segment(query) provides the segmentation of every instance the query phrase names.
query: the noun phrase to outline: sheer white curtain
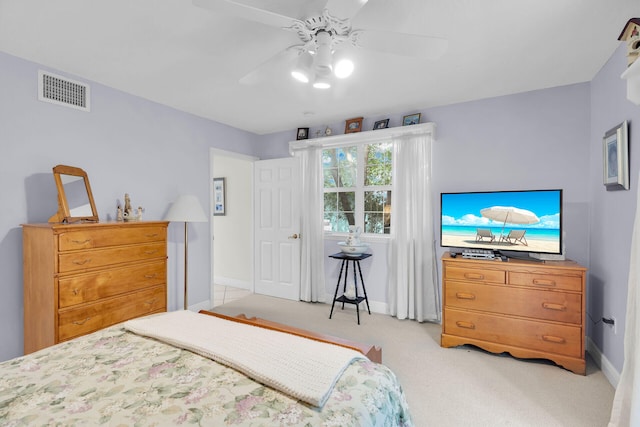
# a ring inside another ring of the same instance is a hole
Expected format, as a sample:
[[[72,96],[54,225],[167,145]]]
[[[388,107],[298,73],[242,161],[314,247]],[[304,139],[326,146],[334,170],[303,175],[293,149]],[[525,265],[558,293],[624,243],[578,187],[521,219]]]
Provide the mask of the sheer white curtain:
[[[433,132],[410,134],[394,138],[394,168],[391,225],[393,233],[389,254],[389,292],[388,297],[390,314],[400,319],[413,319],[419,321],[439,321],[440,317],[436,254],[434,249],[433,212],[434,208],[431,191],[431,149]]]
[[[300,299],[309,302],[324,302],[325,298],[324,272],[323,197],[322,147],[310,147],[295,152],[295,156],[299,157],[301,161],[302,188],[301,207],[302,216],[301,221],[301,278]]]
[[[616,390],[609,427],[621,427],[640,426],[640,367],[638,363],[640,356],[640,317],[638,313],[640,309],[640,297],[639,293],[640,287],[640,189],[639,187],[635,220],[632,238],[628,287],[628,294],[624,341],[624,364],[619,383]]]

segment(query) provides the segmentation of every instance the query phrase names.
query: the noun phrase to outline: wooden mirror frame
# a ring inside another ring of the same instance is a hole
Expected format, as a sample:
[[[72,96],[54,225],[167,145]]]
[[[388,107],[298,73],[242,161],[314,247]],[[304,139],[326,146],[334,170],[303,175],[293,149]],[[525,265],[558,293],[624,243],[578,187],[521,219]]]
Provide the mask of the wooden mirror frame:
[[[58,165],[53,168],[53,173],[58,195],[58,212],[49,218],[48,222],[53,223],[66,222],[66,223],[87,221],[88,222],[99,222],[98,215],[91,189],[87,173],[83,169],[75,167],[63,165]],[[65,191],[62,176],[67,175],[82,178],[83,180],[89,205],[91,209],[91,215],[83,216],[72,216]]]

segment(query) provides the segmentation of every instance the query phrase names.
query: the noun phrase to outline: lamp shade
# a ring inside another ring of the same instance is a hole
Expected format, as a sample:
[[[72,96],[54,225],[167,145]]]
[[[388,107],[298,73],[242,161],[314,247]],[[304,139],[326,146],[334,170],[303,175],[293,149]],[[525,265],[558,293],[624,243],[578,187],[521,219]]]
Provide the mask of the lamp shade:
[[[193,195],[181,195],[171,206],[164,219],[173,222],[207,222],[208,219],[197,197]]]

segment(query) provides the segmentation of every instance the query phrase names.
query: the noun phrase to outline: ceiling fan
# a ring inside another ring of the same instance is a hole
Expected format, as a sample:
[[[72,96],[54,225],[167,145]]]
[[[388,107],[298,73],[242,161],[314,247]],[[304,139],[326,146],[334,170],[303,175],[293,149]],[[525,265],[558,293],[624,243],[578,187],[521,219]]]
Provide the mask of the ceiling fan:
[[[360,48],[401,55],[433,59],[437,59],[444,54],[448,46],[447,39],[420,35],[369,29],[352,29],[351,21],[369,0],[321,0],[309,2],[314,4],[323,3],[322,11],[313,13],[303,19],[291,17],[232,0],[192,0],[196,6],[285,30],[295,32],[300,42],[288,47],[240,79],[241,84],[253,82],[262,69],[274,62],[290,63],[285,67],[291,67],[291,75],[296,79],[305,83],[311,82],[315,88],[324,89],[331,87],[331,77],[344,78],[349,76],[354,68],[354,63],[347,58],[339,58],[337,53],[342,45],[349,45]]]

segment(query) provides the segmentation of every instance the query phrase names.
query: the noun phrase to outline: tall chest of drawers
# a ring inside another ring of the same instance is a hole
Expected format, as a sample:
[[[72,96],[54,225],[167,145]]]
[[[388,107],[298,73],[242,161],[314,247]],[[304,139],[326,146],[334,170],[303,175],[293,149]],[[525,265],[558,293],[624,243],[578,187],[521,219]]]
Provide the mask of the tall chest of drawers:
[[[146,221],[142,222],[118,222],[67,224],[23,224],[24,343],[24,354],[83,335],[126,320],[144,315],[166,311],[167,303],[167,221]]]
[[[585,298],[586,268],[572,261],[535,262],[512,260],[508,262],[452,258],[446,252],[442,258],[443,296],[443,322],[441,340],[441,347],[450,347],[465,344],[471,344],[495,353],[508,352],[516,357],[548,359],[578,374],[585,374]]]

